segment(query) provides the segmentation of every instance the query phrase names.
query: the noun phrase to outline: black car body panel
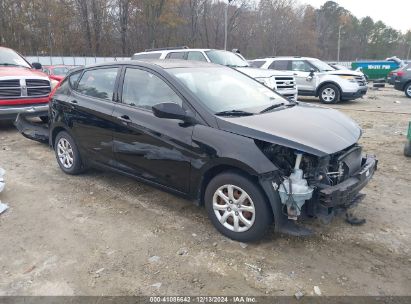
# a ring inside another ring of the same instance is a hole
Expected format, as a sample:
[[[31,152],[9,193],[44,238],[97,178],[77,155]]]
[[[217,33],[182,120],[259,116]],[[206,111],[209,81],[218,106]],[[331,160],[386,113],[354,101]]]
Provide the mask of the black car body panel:
[[[281,163],[288,160],[292,163],[295,159],[294,151],[302,151],[310,161],[305,165],[308,169],[311,161],[316,166],[327,166],[337,159],[353,150],[361,134],[361,130],[356,123],[340,112],[330,109],[302,103],[281,106],[267,113],[238,117],[215,116],[176,78],[166,71],[170,68],[186,67],[199,68],[216,67],[212,64],[170,60],[148,62],[130,61],[108,63],[70,72],[52,98],[50,105],[49,144],[54,147],[54,141],[59,131],[66,130],[75,140],[85,164],[110,169],[194,200],[201,205],[206,184],[214,175],[225,170],[236,170],[253,178],[263,190],[273,210],[276,231],[290,231],[287,227],[289,221],[284,217],[280,197],[274,185],[287,173],[267,152],[273,147],[284,147],[287,154]],[[163,80],[182,99],[182,107],[191,117],[190,121],[158,118],[150,110],[132,107],[122,102],[122,84],[126,69],[131,67],[147,71]],[[316,186],[316,200],[310,204],[337,206],[343,207],[369,182],[378,162],[369,158],[352,167],[355,172],[350,172],[346,179],[351,186],[344,188],[338,185],[311,183]],[[115,66],[119,70],[114,85],[113,97],[104,100],[87,96],[77,90],[78,82],[70,84],[70,77],[76,73]],[[24,133],[30,128],[28,121],[20,117]],[[318,173],[317,169],[311,168],[311,172]],[[43,141],[46,130],[42,128]],[[361,178],[368,171],[367,179]]]

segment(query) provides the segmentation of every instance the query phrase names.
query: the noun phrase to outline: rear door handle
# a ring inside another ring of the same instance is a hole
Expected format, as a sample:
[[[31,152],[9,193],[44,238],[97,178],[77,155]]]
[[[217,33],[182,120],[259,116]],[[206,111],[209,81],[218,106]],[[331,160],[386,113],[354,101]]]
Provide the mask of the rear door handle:
[[[129,116],[127,115],[123,115],[119,117],[118,117],[121,121],[126,122],[131,122],[131,120]]]
[[[71,103],[75,104],[79,103],[75,100],[70,100]]]

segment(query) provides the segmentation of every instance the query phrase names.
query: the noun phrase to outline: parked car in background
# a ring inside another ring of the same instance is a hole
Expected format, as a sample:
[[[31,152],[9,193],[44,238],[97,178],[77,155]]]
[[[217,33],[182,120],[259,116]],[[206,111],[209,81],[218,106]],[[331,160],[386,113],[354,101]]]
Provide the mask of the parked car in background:
[[[146,50],[145,52],[137,53],[132,56],[132,60],[159,59],[180,59],[215,63],[233,68],[253,78],[287,98],[293,100],[297,100],[297,89],[295,79],[291,72],[279,71],[266,71],[250,67],[249,63],[244,58],[241,54],[222,50],[208,49],[190,49],[186,47],[180,48],[165,48]]]
[[[368,88],[366,80],[362,72],[349,70],[336,70],[328,64],[316,58],[302,57],[271,57],[267,58],[254,60],[263,69],[269,69],[291,71],[296,79],[298,90],[298,94],[302,96],[312,96],[319,97],[321,102],[328,104],[346,100],[351,100],[359,98],[366,94]]]
[[[349,70],[351,69],[343,65],[341,65],[337,63],[330,63],[328,64],[336,70]]]
[[[62,65],[50,65],[46,66],[43,66],[43,72],[44,72],[52,79],[56,79],[54,80],[61,81],[66,76],[69,71],[69,70],[73,68],[72,66]]]
[[[406,66],[405,66],[399,70],[396,74],[394,86],[396,90],[404,91],[406,96],[410,98],[411,98],[411,64],[410,64]]]
[[[397,68],[399,69],[392,70],[392,71],[388,73],[387,78],[387,82],[392,85],[395,85],[395,81],[397,76],[397,72],[403,69],[401,68]]]
[[[27,112],[39,115],[45,120],[48,112],[49,93],[58,82],[54,80],[50,80],[48,76],[41,71],[42,67],[40,63],[35,63],[31,64],[26,61],[24,57],[12,49],[0,47],[0,120],[8,120],[15,119],[18,113]]]
[[[138,61],[124,61],[91,66],[71,72],[60,85],[53,96],[50,104],[49,143],[54,149],[57,161],[62,171],[68,174],[78,174],[92,166],[113,170],[182,196],[205,206],[211,221],[222,234],[237,241],[254,241],[263,237],[274,221],[275,231],[300,235],[310,232],[303,227],[295,225],[295,221],[304,216],[332,218],[337,209],[353,207],[361,198],[358,193],[370,181],[378,165],[375,156],[365,156],[357,142],[362,134],[359,126],[349,118],[336,110],[290,101],[247,76],[227,67],[208,63],[178,60],[157,60],[152,62]]]

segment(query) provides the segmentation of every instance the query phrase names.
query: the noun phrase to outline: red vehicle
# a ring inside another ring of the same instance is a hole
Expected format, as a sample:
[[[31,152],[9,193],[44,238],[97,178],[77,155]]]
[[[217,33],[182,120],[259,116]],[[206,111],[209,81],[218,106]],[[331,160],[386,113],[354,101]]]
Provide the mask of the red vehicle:
[[[60,81],[65,77],[68,72],[72,67],[71,66],[61,65],[50,65],[48,66],[43,66],[43,70],[50,78],[55,80]]]
[[[42,67],[40,63],[35,63],[31,64],[26,61],[23,56],[11,49],[0,46],[0,120],[6,120],[15,119],[19,113],[30,113],[36,116],[40,116],[42,119],[46,119],[48,114],[48,108],[49,96],[52,90],[59,82],[55,80],[51,80],[46,74],[41,71]]]

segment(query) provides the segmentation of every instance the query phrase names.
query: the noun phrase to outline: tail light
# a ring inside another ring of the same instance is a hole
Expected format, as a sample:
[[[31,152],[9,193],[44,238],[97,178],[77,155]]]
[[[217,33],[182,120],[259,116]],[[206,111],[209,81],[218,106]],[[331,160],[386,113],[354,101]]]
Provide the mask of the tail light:
[[[401,77],[405,75],[405,72],[403,71],[398,71],[397,74],[398,77]]]

